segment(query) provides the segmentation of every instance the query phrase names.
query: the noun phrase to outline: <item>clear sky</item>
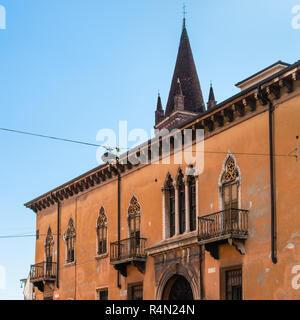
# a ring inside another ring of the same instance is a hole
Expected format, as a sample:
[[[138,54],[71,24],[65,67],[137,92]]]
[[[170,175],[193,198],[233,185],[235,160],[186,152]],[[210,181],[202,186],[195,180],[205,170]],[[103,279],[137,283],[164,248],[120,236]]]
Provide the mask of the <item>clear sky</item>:
[[[96,143],[96,133],[103,128],[117,129],[119,120],[127,120],[129,129],[143,128],[150,132],[154,124],[154,115],[158,89],[165,106],[177,53],[182,24],[182,0],[112,0],[108,1],[90,0],[0,0],[0,4],[6,8],[6,30],[0,30],[0,127],[40,133]],[[238,92],[234,84],[278,60],[293,63],[300,59],[300,31],[292,28],[292,7],[300,4],[300,0],[186,0],[187,10],[187,27],[204,97],[208,99],[209,83],[213,82],[216,99],[220,102]],[[6,289],[0,289],[0,299],[23,299],[19,279],[27,277],[30,265],[34,262],[35,238],[1,238],[5,235],[35,234],[35,214],[23,206],[25,202],[97,166],[96,148],[77,145],[8,133],[0,132],[0,271],[6,269]]]

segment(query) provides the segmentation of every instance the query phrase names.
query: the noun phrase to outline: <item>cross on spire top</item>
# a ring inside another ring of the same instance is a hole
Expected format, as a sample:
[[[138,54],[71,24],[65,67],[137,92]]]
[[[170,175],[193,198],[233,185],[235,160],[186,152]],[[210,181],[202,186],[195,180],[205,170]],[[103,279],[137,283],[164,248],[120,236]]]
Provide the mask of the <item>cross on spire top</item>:
[[[186,17],[187,13],[186,9],[186,5],[184,2],[183,7],[183,28],[185,28],[186,24]]]

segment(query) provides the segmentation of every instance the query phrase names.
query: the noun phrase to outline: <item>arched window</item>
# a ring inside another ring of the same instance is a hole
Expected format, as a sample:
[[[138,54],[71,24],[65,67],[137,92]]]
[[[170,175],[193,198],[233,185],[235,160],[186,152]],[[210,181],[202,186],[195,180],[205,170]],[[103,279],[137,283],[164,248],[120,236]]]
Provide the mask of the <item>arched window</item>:
[[[130,202],[130,204],[128,210],[128,218],[129,234],[130,240],[129,245],[130,255],[134,255],[140,252],[141,241],[140,236],[140,227],[141,209],[140,205],[138,201],[135,196],[133,196]]]
[[[168,174],[168,176],[164,186],[163,190],[165,194],[165,210],[166,231],[167,237],[173,237],[175,234],[175,190],[173,182],[173,180],[170,174]]]
[[[230,156],[229,156],[226,162],[225,167],[225,171],[222,176],[222,193],[223,209],[232,209],[230,208],[238,209],[238,194],[239,180],[238,182],[239,173],[236,167],[234,159]]]
[[[76,233],[73,220],[74,219],[70,218],[67,229],[65,234],[66,248],[66,263],[70,263],[75,261],[75,241]]]
[[[128,210],[128,217],[129,233],[129,237],[132,238],[140,238],[140,220],[141,210],[140,205],[135,196],[133,196],[130,202],[130,204]]]
[[[238,225],[239,215],[239,211],[236,209],[239,209],[239,172],[234,160],[232,156],[229,156],[226,161],[224,171],[222,175],[221,181],[222,203],[222,209],[224,210],[225,224],[225,228],[234,228]]]
[[[185,197],[185,187],[184,176],[181,170],[180,169],[177,180],[178,194],[178,199],[179,219],[179,233],[182,234],[184,233],[186,228],[186,224]]]
[[[101,207],[97,221],[97,235],[98,249],[97,251],[98,255],[101,255],[106,253],[107,251],[107,218],[105,214],[105,211],[103,207]]]
[[[51,227],[49,227],[48,230],[45,243],[45,247],[46,265],[46,275],[50,275],[51,274],[53,258],[53,250],[54,242],[53,235],[51,229]]]
[[[195,231],[196,229],[196,180],[195,176],[191,175],[188,178],[188,182],[189,200],[189,213],[190,231]]]

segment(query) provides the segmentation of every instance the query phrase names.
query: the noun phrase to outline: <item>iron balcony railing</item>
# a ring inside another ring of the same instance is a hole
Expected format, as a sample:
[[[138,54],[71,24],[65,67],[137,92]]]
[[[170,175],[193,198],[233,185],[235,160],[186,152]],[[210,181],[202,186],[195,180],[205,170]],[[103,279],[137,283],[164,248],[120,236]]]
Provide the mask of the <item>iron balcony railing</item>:
[[[146,258],[145,250],[146,238],[133,237],[131,238],[130,238],[115,242],[111,243],[110,250],[110,261],[113,262],[128,260],[136,258],[138,259],[142,259]]]
[[[198,236],[199,240],[207,240],[221,237],[230,235],[239,237],[244,237],[248,235],[248,210],[234,209],[229,209],[198,218]]]
[[[54,262],[43,262],[33,265],[31,265],[30,274],[30,279],[32,282],[39,281],[47,281],[45,280],[54,281],[56,278],[57,268],[57,264]]]

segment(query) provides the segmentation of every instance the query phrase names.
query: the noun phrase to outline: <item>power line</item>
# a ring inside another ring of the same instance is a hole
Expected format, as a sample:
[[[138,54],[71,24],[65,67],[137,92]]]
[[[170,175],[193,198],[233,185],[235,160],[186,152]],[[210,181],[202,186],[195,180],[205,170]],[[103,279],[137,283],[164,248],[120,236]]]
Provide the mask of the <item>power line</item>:
[[[51,136],[40,134],[11,129],[5,128],[0,128],[1,131],[12,132],[10,133],[15,133],[32,136],[49,139],[61,141],[78,144],[96,147],[101,147],[109,151],[114,149],[118,151],[119,150],[124,149],[129,150],[129,148],[122,148],[114,147],[114,148],[102,145],[91,143],[86,142],[82,141],[74,140],[63,138]]]
[[[36,235],[3,235],[5,236],[0,236],[0,239],[4,239],[17,238],[25,238],[36,237]]]
[[[48,235],[46,234],[20,234],[18,235],[0,235],[0,239],[4,239],[19,238],[29,238],[34,237],[34,238],[38,236],[39,237],[45,237]],[[57,235],[52,233],[53,236],[55,236]]]

